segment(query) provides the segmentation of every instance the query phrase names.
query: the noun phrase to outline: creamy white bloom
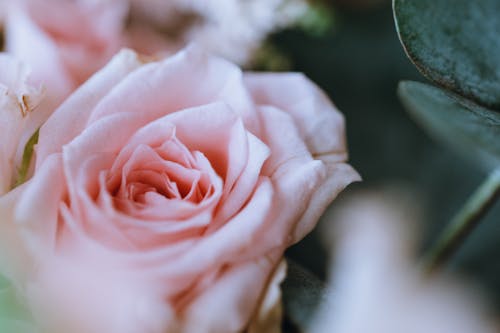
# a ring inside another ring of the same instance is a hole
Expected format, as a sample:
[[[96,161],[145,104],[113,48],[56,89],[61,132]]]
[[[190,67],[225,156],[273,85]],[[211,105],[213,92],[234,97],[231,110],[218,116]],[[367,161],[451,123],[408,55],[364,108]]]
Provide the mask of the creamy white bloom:
[[[407,229],[412,223],[412,217],[399,201],[382,196],[378,193],[370,193],[353,197],[336,217],[342,226],[335,252],[335,262],[332,272],[330,303],[324,306],[318,318],[317,324],[313,332],[318,333],[334,332],[339,333],[423,333],[490,333],[497,332],[496,328],[488,318],[477,293],[447,276],[434,275],[431,277],[422,273],[410,259],[411,241]]]
[[[147,42],[142,39],[144,28],[144,21],[155,27],[158,34],[169,35],[171,46],[176,47],[181,47],[189,42],[194,42],[217,54],[240,64],[247,62],[252,54],[270,32],[292,24],[308,10],[307,0],[255,0],[251,1],[239,0],[172,0],[168,1],[156,0],[131,0],[132,31],[134,31],[134,19],[137,24],[136,29],[142,32],[135,34],[137,37],[135,43],[143,45]]]

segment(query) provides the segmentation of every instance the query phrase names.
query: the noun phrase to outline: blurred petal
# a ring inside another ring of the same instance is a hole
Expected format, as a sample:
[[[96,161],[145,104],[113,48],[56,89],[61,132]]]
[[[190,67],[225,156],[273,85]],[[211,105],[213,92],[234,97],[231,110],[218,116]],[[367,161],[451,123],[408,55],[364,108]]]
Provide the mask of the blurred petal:
[[[335,216],[341,227],[335,253],[336,259],[332,271],[332,290],[330,296],[332,306],[326,306],[320,311],[314,333],[330,332],[351,333],[367,332],[382,333],[418,333],[422,332],[435,333],[449,332],[466,333],[490,333],[497,332],[497,326],[487,317],[487,313],[477,294],[445,276],[425,276],[408,257],[410,240],[406,228],[415,216],[410,214],[398,197],[388,197],[381,193],[368,193],[352,197]]]

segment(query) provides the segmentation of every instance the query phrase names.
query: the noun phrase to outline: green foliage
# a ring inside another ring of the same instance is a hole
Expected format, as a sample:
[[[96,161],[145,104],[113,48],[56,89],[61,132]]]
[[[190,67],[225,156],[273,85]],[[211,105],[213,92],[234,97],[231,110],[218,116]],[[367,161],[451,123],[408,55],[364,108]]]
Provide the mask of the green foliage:
[[[474,101],[479,104],[500,111],[500,1],[496,0],[393,0],[394,14],[400,39],[409,57],[424,75],[438,85]]]
[[[314,275],[292,260],[287,258],[288,270],[287,276],[282,285],[284,307],[287,318],[298,330],[304,331],[311,325],[319,305],[327,302],[325,284]]]
[[[39,133],[38,129],[27,142],[23,153],[22,162],[21,166],[18,173],[18,177],[16,181],[15,186],[17,186],[25,182],[28,174],[32,158],[34,151],[34,146],[38,143]]]
[[[9,283],[6,279],[0,276],[0,332],[17,333],[36,333],[36,330],[30,323],[26,312],[22,305],[17,298],[14,288]]]
[[[415,82],[407,81],[400,83],[398,90],[399,95],[403,103],[412,116],[432,135],[446,142],[467,156],[471,156],[479,159],[492,167],[500,165],[500,113],[482,107],[460,96],[426,84]]]
[[[300,18],[298,22],[298,26],[308,33],[313,36],[320,37],[325,35],[331,29],[334,24],[335,19],[333,9],[329,6],[320,2],[309,4],[309,8],[305,14]]]

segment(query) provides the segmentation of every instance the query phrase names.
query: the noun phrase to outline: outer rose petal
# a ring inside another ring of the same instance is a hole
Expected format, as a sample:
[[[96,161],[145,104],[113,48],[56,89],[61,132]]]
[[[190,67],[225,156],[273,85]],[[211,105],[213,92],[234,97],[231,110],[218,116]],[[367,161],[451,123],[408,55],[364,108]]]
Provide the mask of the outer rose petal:
[[[136,53],[128,50],[123,50],[114,57],[111,61],[71,95],[56,111],[48,120],[41,129],[37,150],[37,159],[36,164],[38,168],[48,155],[55,152],[60,152],[63,145],[67,143],[83,131],[90,116],[92,111],[102,98],[106,95],[121,81],[129,74],[143,64]],[[59,130],[64,127],[64,131]]]
[[[259,105],[270,105],[285,111],[292,116],[301,135],[313,156],[328,154],[338,155],[338,159],[343,161],[347,158],[343,117],[332,104],[326,95],[313,83],[301,73],[247,73],[244,77],[245,84],[250,91],[255,102]]]
[[[153,285],[143,280],[136,280],[127,273],[112,265],[106,264],[94,259],[72,253],[71,256],[46,257],[46,261],[42,268],[38,270],[35,280],[27,286],[27,297],[33,312],[37,315],[37,319],[49,332],[64,333],[114,332],[119,333],[166,332],[176,332],[171,330],[174,319],[172,309],[166,304]],[[47,306],[48,300],[52,306]]]
[[[323,162],[325,173],[313,187],[312,196],[308,199],[309,203],[296,226],[291,241],[295,242],[301,239],[312,229],[326,207],[346,186],[355,181],[359,181],[360,177],[354,169],[344,162],[347,158],[344,128],[344,118],[335,108],[324,93],[313,83],[302,74],[294,73],[272,74],[245,74],[245,82],[257,104],[276,107],[289,114],[293,121],[288,119],[275,110],[268,108],[261,108],[262,116],[267,119],[262,122],[267,125],[263,135],[267,137],[266,143],[270,144],[274,154],[280,157],[274,157],[274,165],[278,166],[283,169],[288,168],[288,164],[301,157],[312,157]],[[295,146],[295,154],[284,156],[279,151],[290,153],[290,146]],[[287,190],[281,193],[287,195],[300,190],[300,186],[295,190]],[[301,146],[299,137],[303,139],[307,147]],[[283,182],[277,177],[275,182],[280,186]],[[291,144],[291,137],[295,137],[294,144]],[[283,200],[289,204],[291,198]],[[289,134],[294,131],[299,133],[295,135]],[[276,132],[276,128],[281,128],[281,132]],[[274,167],[268,164],[274,173]]]
[[[55,249],[55,240],[57,236],[57,228],[59,212],[59,207],[61,203],[61,198],[64,193],[65,180],[61,177],[62,171],[61,158],[60,154],[53,154],[46,162],[40,170],[37,170],[37,176],[28,181],[22,188],[23,191],[16,204],[14,220],[21,233],[24,237],[25,245],[37,259],[41,260]],[[5,221],[5,223],[13,223],[13,221]]]
[[[144,121],[152,121],[167,114],[187,108],[218,102],[225,102],[244,119],[246,127],[256,132],[259,126],[258,121],[252,113],[252,101],[243,84],[241,70],[236,66],[218,58],[208,56],[197,47],[192,46],[165,60],[144,65],[138,68],[141,63],[137,56],[129,51],[122,51],[106,66],[80,88],[58,109],[41,130],[39,142],[37,168],[48,153],[58,151],[92,122],[114,113],[127,112],[143,114]],[[66,128],[61,132],[59,128]]]
[[[255,313],[255,304],[262,302],[265,297],[266,285],[270,283],[270,279],[273,275],[273,271],[277,269],[276,264],[282,254],[276,251],[268,256],[259,258],[254,261],[234,265],[223,271],[214,284],[206,287],[195,299],[186,310],[184,325],[184,332],[203,333],[227,333],[240,332],[244,330]]]
[[[30,254],[25,247],[24,240],[20,237],[18,227],[15,223],[15,208],[20,196],[23,193],[20,187],[0,197],[0,274],[9,278],[15,284],[21,285],[24,281],[23,277],[28,276],[33,264]]]
[[[89,123],[112,113],[123,112],[142,112],[151,120],[187,108],[218,102],[225,102],[242,117],[247,128],[253,132],[258,132],[258,122],[253,113],[253,103],[243,83],[241,70],[236,66],[220,58],[208,56],[204,51],[195,45],[191,45],[173,56],[162,61],[149,64],[144,66],[124,79],[103,99],[92,113]]]

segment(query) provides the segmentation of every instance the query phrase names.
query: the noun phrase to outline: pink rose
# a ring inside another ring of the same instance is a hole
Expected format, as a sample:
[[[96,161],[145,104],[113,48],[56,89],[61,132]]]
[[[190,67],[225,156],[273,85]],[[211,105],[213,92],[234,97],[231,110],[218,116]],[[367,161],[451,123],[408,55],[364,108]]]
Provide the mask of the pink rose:
[[[44,85],[48,100],[56,107],[76,88],[109,61],[111,57],[123,47],[130,47],[141,53],[153,56],[171,54],[184,47],[191,42],[195,42],[214,52],[239,63],[247,62],[251,55],[270,32],[278,28],[291,24],[307,10],[304,0],[261,0],[248,2],[236,0],[220,1],[164,0],[17,0],[0,4],[0,9],[6,13],[5,34],[6,50],[33,68],[35,81]],[[4,15],[0,11],[0,20]]]
[[[65,101],[41,128],[33,178],[0,200],[2,223],[15,225],[30,255],[15,258],[29,268],[17,277],[29,303],[42,319],[77,322],[81,332],[131,333],[150,332],[237,332],[246,328],[260,311],[268,285],[287,247],[299,240],[313,228],[325,208],[346,185],[360,178],[346,162],[343,117],[320,90],[302,75],[293,73],[277,74],[242,73],[238,68],[224,60],[206,55],[194,46],[164,60],[144,64],[132,51],[123,51]]]
[[[6,27],[6,50],[30,66],[33,70],[33,75],[36,82],[45,85],[47,95],[52,101],[53,106],[57,106],[60,102],[91,75],[105,65],[109,60],[123,45],[122,26],[127,13],[127,5],[125,1],[117,0],[102,1],[96,0],[77,0],[71,1],[49,0],[16,0],[8,3]]]

